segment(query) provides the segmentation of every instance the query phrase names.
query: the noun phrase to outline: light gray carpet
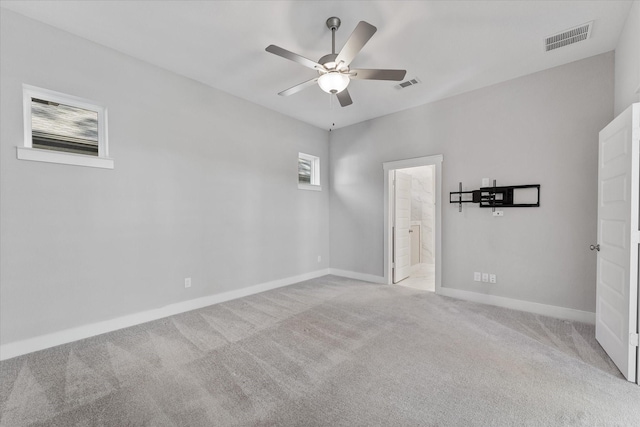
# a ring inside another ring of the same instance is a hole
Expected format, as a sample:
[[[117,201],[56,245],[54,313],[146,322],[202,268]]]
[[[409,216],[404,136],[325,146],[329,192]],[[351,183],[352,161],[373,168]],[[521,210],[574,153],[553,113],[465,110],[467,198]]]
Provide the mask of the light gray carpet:
[[[640,386],[625,382],[594,339],[593,326],[460,301],[409,288],[371,284],[332,276],[325,277],[179,315],[1,362],[0,425],[113,426],[548,426],[640,426]]]

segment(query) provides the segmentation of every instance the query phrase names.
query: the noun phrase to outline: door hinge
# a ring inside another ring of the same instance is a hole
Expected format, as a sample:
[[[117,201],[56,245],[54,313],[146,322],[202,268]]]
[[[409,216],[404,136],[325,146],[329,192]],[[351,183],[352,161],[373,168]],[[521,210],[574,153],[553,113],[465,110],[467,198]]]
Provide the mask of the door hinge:
[[[630,333],[630,345],[638,347],[639,345],[639,334],[637,333]]]

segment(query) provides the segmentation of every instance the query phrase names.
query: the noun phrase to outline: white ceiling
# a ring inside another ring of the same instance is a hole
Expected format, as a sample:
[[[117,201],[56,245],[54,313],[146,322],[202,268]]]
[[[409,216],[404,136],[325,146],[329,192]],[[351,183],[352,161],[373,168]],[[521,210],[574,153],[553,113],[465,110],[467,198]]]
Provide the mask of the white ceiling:
[[[609,51],[614,49],[631,6],[631,1],[205,1],[3,1],[0,6],[38,20],[321,128],[342,127]],[[359,21],[364,20],[377,27],[378,31],[351,64],[355,68],[398,68],[407,70],[406,79],[419,78],[423,83],[401,90],[396,89],[397,82],[355,80],[348,86],[354,104],[344,108],[317,86],[287,97],[277,96],[278,92],[316,76],[314,71],[264,51],[270,43],[315,60],[331,51],[331,33],[324,23],[329,16],[338,16],[343,22],[336,36],[336,50],[340,49]],[[595,20],[591,39],[547,53],[543,50],[543,37]]]

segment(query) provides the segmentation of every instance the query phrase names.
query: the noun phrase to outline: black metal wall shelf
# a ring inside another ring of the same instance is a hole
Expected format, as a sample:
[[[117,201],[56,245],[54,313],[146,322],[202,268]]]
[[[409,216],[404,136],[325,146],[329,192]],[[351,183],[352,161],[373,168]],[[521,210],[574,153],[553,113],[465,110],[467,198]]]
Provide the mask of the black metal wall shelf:
[[[496,186],[495,179],[492,187],[482,187],[478,190],[462,191],[462,182],[459,183],[459,191],[455,192],[450,192],[450,203],[454,203],[459,205],[459,211],[462,212],[462,203],[478,203],[480,207],[493,209],[497,208],[516,207],[540,207],[540,184],[508,186]],[[537,189],[536,199],[536,203],[514,203],[514,193],[516,190],[529,189]],[[453,198],[457,195],[457,199]],[[464,195],[470,195],[470,197]]]

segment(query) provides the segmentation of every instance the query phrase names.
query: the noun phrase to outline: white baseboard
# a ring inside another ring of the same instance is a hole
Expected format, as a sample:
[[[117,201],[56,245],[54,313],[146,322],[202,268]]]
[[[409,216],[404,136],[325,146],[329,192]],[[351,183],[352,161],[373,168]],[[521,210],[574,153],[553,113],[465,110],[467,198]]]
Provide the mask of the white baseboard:
[[[498,296],[442,287],[439,293],[441,295],[469,301],[491,305],[522,311],[563,319],[591,324],[595,324],[595,313],[573,309],[514,299]]]
[[[5,360],[25,354],[133,326],[177,314],[224,302],[282,287],[330,274],[362,281],[385,284],[384,277],[380,276],[332,268],[328,268],[296,276],[276,280],[255,285],[244,288],[171,304],[163,307],[64,330],[2,345],[0,347],[0,360]],[[595,313],[490,295],[449,288],[442,288],[439,294],[455,298],[559,318],[593,324],[595,323]]]
[[[0,346],[0,360],[5,360],[25,354],[64,344],[159,319],[204,307],[270,290],[286,286],[303,281],[323,276],[329,274],[329,269],[321,269],[313,272],[263,283],[240,289],[207,296],[172,304],[159,308],[145,311],[108,320],[85,325],[6,344]]]
[[[384,277],[375,275],[344,270],[332,268],[329,269],[329,274],[335,275],[348,278],[365,281],[376,283],[384,284],[386,283]]]

